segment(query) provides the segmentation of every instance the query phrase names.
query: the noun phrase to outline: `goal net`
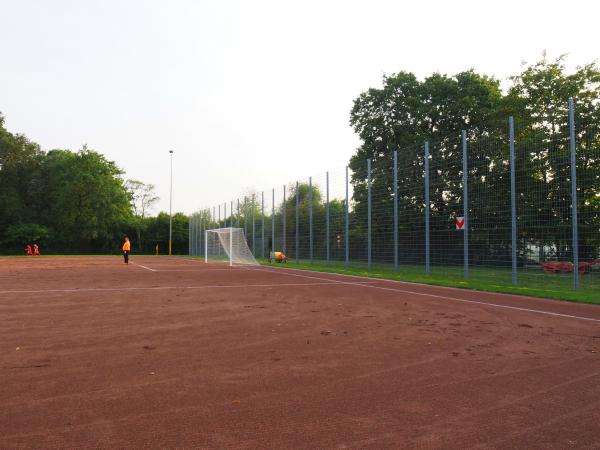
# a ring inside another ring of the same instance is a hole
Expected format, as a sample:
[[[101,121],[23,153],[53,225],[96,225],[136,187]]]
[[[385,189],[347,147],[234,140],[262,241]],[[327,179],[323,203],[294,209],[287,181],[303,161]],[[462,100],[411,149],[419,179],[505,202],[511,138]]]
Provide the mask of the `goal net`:
[[[230,228],[211,229],[205,231],[205,262],[212,261],[221,261],[229,263],[229,265],[239,264],[252,265],[259,265],[248,247],[248,245],[242,228]]]

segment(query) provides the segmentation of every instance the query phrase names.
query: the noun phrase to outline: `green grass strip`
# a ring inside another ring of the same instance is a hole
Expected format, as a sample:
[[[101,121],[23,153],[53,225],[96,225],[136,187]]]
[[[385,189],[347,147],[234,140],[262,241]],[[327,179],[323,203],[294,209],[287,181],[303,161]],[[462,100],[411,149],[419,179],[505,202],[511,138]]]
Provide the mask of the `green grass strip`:
[[[321,261],[310,262],[301,260],[298,264],[294,260],[287,263],[271,263],[277,267],[361,276],[375,278],[484,291],[555,299],[583,303],[600,304],[600,273],[586,274],[581,276],[580,289],[573,289],[572,274],[547,274],[539,269],[521,270],[518,274],[518,285],[511,285],[511,269],[482,267],[473,267],[469,269],[469,280],[463,279],[463,268],[458,266],[432,266],[430,275],[425,274],[423,266],[409,265],[402,265],[396,272],[392,267],[376,265],[369,269],[363,264],[354,264],[347,266],[337,261],[328,263]],[[260,264],[269,265],[268,260],[259,260]]]

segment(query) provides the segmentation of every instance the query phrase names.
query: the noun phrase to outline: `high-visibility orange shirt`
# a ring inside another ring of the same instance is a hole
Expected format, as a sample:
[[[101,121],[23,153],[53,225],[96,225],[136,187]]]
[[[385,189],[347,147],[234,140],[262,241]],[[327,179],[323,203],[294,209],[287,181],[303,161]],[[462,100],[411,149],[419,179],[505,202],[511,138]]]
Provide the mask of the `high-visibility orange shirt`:
[[[122,248],[123,251],[130,251],[130,241],[125,241]]]

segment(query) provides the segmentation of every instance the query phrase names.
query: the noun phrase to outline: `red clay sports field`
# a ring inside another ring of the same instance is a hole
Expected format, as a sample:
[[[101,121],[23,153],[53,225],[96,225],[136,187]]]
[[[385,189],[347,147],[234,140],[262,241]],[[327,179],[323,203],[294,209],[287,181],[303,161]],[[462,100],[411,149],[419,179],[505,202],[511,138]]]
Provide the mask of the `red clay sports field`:
[[[541,448],[545,449],[600,448],[600,308],[595,306],[270,267],[241,268],[172,257],[134,257],[128,267],[117,257],[85,257],[0,258],[0,448],[94,448],[186,447],[228,449],[291,448],[345,449],[350,448]]]

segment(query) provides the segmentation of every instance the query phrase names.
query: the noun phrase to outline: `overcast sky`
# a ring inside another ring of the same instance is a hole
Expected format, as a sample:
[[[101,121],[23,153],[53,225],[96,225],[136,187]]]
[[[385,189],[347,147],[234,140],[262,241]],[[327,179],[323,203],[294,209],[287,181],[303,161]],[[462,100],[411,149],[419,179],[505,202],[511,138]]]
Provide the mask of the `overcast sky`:
[[[79,149],[84,143],[118,163],[128,177],[155,184],[161,199],[157,209],[169,210],[169,149],[174,150],[174,210],[187,212],[233,199],[253,188],[258,191],[329,170],[342,170],[359,142],[348,123],[353,99],[370,87],[380,87],[382,75],[405,70],[424,77],[436,71],[450,75],[470,68],[503,79],[520,71],[522,61],[535,62],[545,48],[551,56],[569,52],[569,66],[585,63],[598,59],[600,1],[426,1],[321,1],[81,0],[0,0],[2,62],[0,66],[0,108],[9,131],[23,133],[47,150],[57,148]]]

